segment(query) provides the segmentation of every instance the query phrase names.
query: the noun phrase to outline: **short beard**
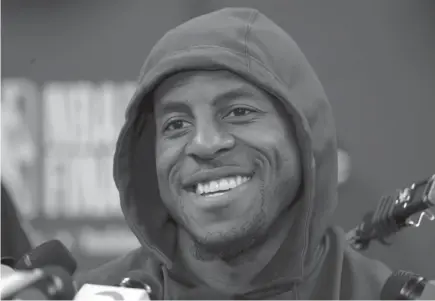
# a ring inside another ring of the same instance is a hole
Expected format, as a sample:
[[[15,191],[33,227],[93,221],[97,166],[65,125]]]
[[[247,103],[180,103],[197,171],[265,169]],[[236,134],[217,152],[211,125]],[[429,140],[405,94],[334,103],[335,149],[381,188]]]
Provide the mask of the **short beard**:
[[[191,235],[193,242],[191,249],[191,253],[196,259],[204,261],[211,260],[215,258],[219,258],[227,262],[234,262],[246,252],[264,241],[266,237],[265,213],[262,209],[255,217],[240,228],[234,229],[229,233],[214,233],[213,236],[219,236],[219,242],[213,242],[211,238],[212,234],[211,234],[199,239]],[[227,237],[231,237],[231,239],[226,239]]]
[[[268,227],[267,222],[267,217],[263,207],[261,209],[251,220],[245,222],[241,227],[237,228],[231,229],[230,233],[219,233],[209,234],[204,237],[199,238],[194,235],[185,229],[191,238],[193,242],[190,249],[190,253],[198,260],[205,261],[211,260],[218,258],[226,262],[237,262],[245,253],[266,240]],[[265,206],[265,197],[264,182],[260,186],[260,196],[262,201],[262,205]],[[217,242],[212,239],[212,236],[218,236],[222,239],[217,240]]]

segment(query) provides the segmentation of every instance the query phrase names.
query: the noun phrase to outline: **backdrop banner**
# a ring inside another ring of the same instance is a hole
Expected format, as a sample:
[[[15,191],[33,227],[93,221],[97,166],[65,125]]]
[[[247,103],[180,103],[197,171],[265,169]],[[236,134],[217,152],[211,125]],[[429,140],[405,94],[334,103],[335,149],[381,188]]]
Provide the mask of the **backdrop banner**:
[[[119,199],[112,175],[112,164],[115,143],[123,121],[125,108],[135,88],[134,82],[115,83],[111,82],[96,83],[86,82],[50,82],[40,86],[28,80],[18,79],[4,79],[2,83],[2,179],[9,190],[20,212],[27,231],[34,245],[53,238],[60,239],[73,253],[82,267],[90,268],[96,266],[109,259],[122,254],[138,246],[138,242],[125,224],[119,204]]]

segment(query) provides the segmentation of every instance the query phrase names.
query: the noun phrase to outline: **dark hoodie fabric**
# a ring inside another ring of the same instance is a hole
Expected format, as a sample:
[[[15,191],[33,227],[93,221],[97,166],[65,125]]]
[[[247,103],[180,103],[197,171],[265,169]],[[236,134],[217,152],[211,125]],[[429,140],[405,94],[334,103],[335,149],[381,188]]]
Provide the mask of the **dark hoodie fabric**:
[[[345,241],[343,231],[332,226],[332,217],[337,201],[337,160],[336,137],[332,111],[320,81],[297,45],[286,32],[257,10],[245,8],[227,8],[195,18],[171,30],[155,45],[141,70],[137,89],[126,112],[126,120],[119,137],[114,160],[114,178],[120,194],[121,206],[127,222],[141,244],[141,248],[78,277],[79,286],[84,283],[115,285],[131,270],[141,270],[155,279],[161,299],[379,299],[382,286],[390,272],[383,264],[366,258],[352,250]],[[295,127],[298,143],[302,154],[303,180],[303,195],[291,209],[296,217],[286,240],[273,258],[251,282],[252,289],[236,296],[218,293],[207,287],[175,258],[177,226],[160,199],[155,174],[154,139],[154,126],[152,118],[148,118],[153,102],[153,90],[164,79],[178,72],[194,70],[226,70],[236,74],[248,82],[264,90],[282,102]]]

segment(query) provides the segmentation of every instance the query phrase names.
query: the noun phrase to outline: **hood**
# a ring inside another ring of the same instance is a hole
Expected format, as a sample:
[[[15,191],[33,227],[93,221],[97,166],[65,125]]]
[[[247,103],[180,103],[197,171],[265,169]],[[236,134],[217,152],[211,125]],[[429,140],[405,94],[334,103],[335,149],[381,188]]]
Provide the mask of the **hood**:
[[[154,120],[147,117],[152,110],[153,90],[162,80],[175,73],[196,70],[228,70],[267,92],[283,103],[295,127],[303,165],[303,193],[299,203],[291,210],[298,210],[297,219],[292,227],[289,240],[272,260],[276,263],[268,277],[276,278],[282,276],[276,271],[286,266],[285,261],[291,265],[291,274],[287,268],[286,275],[302,281],[306,272],[305,267],[311,262],[324,234],[336,205],[337,167],[336,139],[332,111],[320,82],[298,46],[286,32],[257,10],[245,8],[227,8],[195,18],[169,31],[152,49],[141,70],[136,91],[127,109],[125,122],[117,143],[114,161],[114,179],[120,194],[121,206],[127,222],[144,248],[166,267],[171,270],[176,240],[176,226],[160,198],[156,177],[154,149]]]

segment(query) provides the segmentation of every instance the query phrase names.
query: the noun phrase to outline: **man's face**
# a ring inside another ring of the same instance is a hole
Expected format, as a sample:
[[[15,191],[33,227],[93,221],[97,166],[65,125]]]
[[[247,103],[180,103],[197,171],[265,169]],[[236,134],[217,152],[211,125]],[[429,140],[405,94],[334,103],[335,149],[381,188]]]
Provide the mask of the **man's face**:
[[[156,149],[156,166],[160,193],[163,201],[174,218],[192,237],[198,243],[210,249],[224,248],[243,241],[249,242],[264,234],[280,213],[292,202],[299,188],[301,179],[301,169],[298,149],[293,131],[283,108],[262,91],[231,73],[224,71],[181,72],[165,80],[155,91]]]

